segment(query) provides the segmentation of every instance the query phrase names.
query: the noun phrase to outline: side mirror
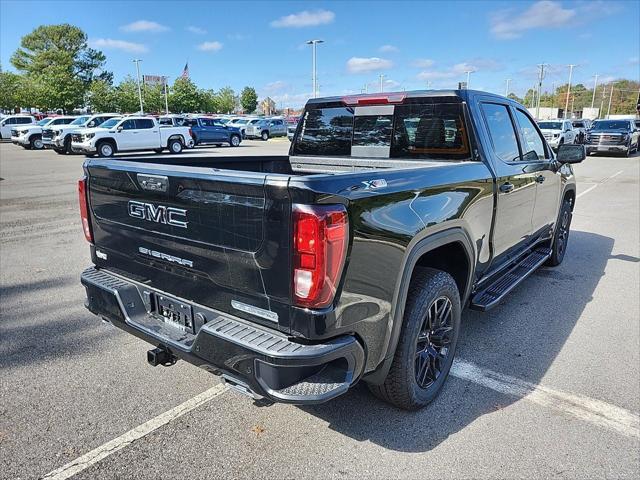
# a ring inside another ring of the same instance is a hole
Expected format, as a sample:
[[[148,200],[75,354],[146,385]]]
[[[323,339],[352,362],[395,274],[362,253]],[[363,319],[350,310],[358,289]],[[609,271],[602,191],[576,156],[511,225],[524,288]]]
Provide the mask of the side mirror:
[[[118,128],[117,126],[117,131],[120,132],[124,131],[123,130],[123,126],[119,126]]]
[[[586,157],[586,153],[584,145],[576,144],[564,144],[559,146],[556,158],[558,162],[563,163],[567,163],[571,164],[578,163],[582,162]]]

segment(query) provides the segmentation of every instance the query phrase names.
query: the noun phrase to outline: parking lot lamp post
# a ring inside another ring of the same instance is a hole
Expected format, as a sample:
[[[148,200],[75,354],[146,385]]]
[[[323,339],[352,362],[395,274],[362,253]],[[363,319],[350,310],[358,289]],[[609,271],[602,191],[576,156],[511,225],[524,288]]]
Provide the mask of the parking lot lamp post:
[[[610,115],[611,106],[613,93],[614,87],[613,89],[613,84],[612,82],[611,87],[609,101],[608,105],[607,116],[606,118],[609,119]]]
[[[138,90],[140,105],[140,113],[143,114],[143,103],[141,90],[140,73],[140,69],[139,64],[142,60],[138,59],[134,59],[133,61],[136,65],[137,79]]]
[[[384,90],[384,79],[385,75],[384,74],[380,74],[379,76],[380,86],[380,92],[382,93]]]
[[[597,89],[598,74],[595,74],[594,77],[595,78],[594,83],[594,88],[592,98],[591,108],[593,109],[595,100],[596,89]]]
[[[574,64],[570,64],[569,66],[568,64],[569,70],[569,79],[568,83],[566,100],[565,107],[564,118],[566,119],[567,118],[569,103],[569,98],[571,90],[572,73],[574,68],[578,66],[579,65]]]
[[[467,70],[466,72],[465,70],[466,76],[466,89],[469,89],[470,81],[470,75],[471,73],[475,73],[475,70]]]
[[[318,93],[317,76],[317,56],[316,52],[317,44],[324,43],[323,40],[316,39],[314,40],[310,40],[305,43],[312,46],[312,82],[313,98],[317,98]]]
[[[168,78],[170,77],[164,77],[164,86],[165,106],[165,110],[167,115],[169,114],[168,103]]]
[[[508,78],[507,77],[506,82],[505,97],[508,97],[510,85],[510,83],[512,79]]]

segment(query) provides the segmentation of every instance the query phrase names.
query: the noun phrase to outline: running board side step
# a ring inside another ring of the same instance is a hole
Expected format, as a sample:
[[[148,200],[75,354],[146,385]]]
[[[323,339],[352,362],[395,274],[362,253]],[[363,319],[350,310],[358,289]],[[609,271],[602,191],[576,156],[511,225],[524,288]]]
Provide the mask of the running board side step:
[[[538,248],[517,263],[489,285],[483,288],[474,295],[470,304],[470,308],[475,310],[486,311],[494,307],[509,293],[525,279],[538,268],[550,257],[552,252],[550,248]]]

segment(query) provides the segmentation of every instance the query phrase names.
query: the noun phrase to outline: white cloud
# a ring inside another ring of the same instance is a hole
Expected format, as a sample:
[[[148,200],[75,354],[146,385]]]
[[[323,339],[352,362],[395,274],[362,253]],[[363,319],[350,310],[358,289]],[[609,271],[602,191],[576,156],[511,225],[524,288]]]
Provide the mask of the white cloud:
[[[267,84],[264,88],[265,93],[266,92],[271,93],[279,92],[286,89],[289,85],[286,82],[279,80]]]
[[[392,45],[388,45],[388,44],[380,47],[379,50],[382,53],[396,53],[400,50],[398,48]]]
[[[468,71],[474,71],[478,69],[474,66],[466,62],[462,62],[454,65],[450,68],[442,70],[428,70],[421,72],[417,76],[419,80],[437,80],[450,79],[463,76]]]
[[[132,53],[145,53],[149,50],[145,45],[126,41],[107,38],[97,38],[99,39],[90,40],[89,43],[91,47],[100,49],[109,50],[120,50]]]
[[[576,9],[563,8],[559,2],[548,0],[542,0],[533,4],[525,10],[516,15],[511,9],[494,13],[491,18],[491,32],[497,39],[512,39],[521,37],[524,31],[541,28],[557,28],[562,27],[568,24],[576,17],[577,13]]]
[[[223,48],[223,44],[217,41],[209,41],[201,43],[197,47],[197,49],[202,51],[209,52],[216,52],[222,49]]]
[[[204,29],[196,26],[189,26],[185,29],[188,31],[195,34],[202,35],[207,33],[207,30]]]
[[[411,65],[414,67],[421,68],[428,68],[432,67],[435,63],[433,60],[429,59],[417,59],[413,61]]]
[[[306,10],[301,12],[284,16],[270,23],[271,27],[278,28],[301,28],[322,25],[332,23],[335,18],[335,13],[327,10],[320,10],[308,11]]]
[[[227,36],[230,40],[241,41],[247,40],[251,38],[251,35],[239,33],[235,33],[233,34],[228,34]]]
[[[285,93],[285,94],[269,96],[279,107],[281,105],[286,108],[297,108],[302,106],[312,97],[312,93],[305,93],[291,94]]]
[[[144,32],[159,33],[169,31],[169,27],[160,24],[156,22],[145,20],[139,20],[132,23],[122,26],[121,30],[128,32]]]
[[[640,60],[638,56],[634,56],[636,57],[630,57],[628,60],[630,64],[634,65],[638,65],[640,62]]]
[[[393,67],[393,63],[389,60],[376,57],[365,58],[357,57],[352,57],[347,62],[347,71],[352,74],[363,73],[389,69]]]

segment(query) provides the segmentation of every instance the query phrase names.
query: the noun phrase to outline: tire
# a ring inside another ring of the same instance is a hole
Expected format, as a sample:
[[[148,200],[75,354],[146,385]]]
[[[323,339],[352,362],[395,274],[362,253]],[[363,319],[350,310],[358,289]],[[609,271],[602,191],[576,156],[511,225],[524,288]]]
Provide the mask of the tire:
[[[41,136],[37,135],[34,135],[30,140],[30,148],[33,149],[37,150],[41,150],[45,147],[44,146]]]
[[[557,266],[561,264],[565,255],[568,242],[572,217],[571,203],[567,198],[563,202],[558,219],[558,224],[554,234],[551,249],[552,247],[552,254],[546,262],[545,265],[550,266]]]
[[[261,138],[263,141],[267,141],[269,138],[269,132],[267,131],[262,131],[261,134]]]
[[[96,152],[99,157],[111,157],[114,155],[115,151],[114,145],[108,141],[103,141],[98,143],[96,147]]]
[[[64,154],[72,154],[71,140],[71,136],[69,135],[66,136],[64,143],[64,151],[63,149]]]
[[[623,155],[624,155],[624,157],[628,158],[632,152],[632,148],[630,143],[626,151]]]
[[[229,141],[230,146],[234,147],[238,147],[240,145],[241,141],[241,139],[239,135],[232,135],[230,138],[230,143]]]
[[[183,148],[183,146],[182,142],[178,139],[171,139],[168,144],[168,148],[170,153],[174,154],[178,154],[182,152]]]
[[[451,368],[460,331],[461,317],[461,307],[459,291],[453,278],[448,273],[430,268],[421,268],[416,270],[409,289],[400,336],[393,360],[387,376],[381,385],[369,385],[371,392],[376,396],[397,407],[408,410],[416,410],[422,408],[434,400],[441,389]],[[428,327],[429,319],[433,321],[435,316],[445,322],[438,328]],[[439,336],[434,335],[437,330],[441,331]]]
[[[61,155],[65,155],[67,153],[65,149],[55,148],[54,147],[54,150],[57,154]]]

